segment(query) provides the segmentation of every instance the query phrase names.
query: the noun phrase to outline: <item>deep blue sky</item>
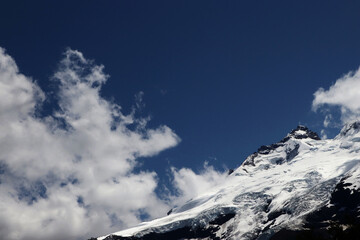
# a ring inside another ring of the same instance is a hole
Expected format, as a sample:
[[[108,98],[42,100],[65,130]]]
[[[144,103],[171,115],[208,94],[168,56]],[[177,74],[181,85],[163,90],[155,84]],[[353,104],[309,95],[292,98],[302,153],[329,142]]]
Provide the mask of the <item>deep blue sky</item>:
[[[123,108],[125,113],[130,112],[136,92],[143,91],[146,106],[141,114],[153,117],[150,126],[169,125],[183,140],[178,146],[150,159],[143,159],[145,169],[155,170],[163,177],[168,166],[189,167],[199,171],[205,160],[219,168],[224,165],[233,169],[261,145],[273,143],[279,140],[300,123],[320,133],[323,116],[310,111],[314,92],[320,87],[327,88],[346,72],[357,69],[360,64],[360,1],[156,1],[2,1],[0,19],[0,44],[16,60],[21,72],[36,79],[45,91],[53,90],[48,78],[55,71],[62,52],[68,47],[82,51],[87,58],[95,59],[96,63],[105,65],[105,72],[112,76],[101,92],[108,99],[114,98]]]

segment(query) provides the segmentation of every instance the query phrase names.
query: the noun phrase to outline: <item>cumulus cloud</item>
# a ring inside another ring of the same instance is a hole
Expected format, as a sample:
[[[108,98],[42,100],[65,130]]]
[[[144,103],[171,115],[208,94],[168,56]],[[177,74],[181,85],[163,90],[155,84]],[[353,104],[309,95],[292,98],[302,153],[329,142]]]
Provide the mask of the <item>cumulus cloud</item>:
[[[0,225],[0,230],[2,239],[82,239],[112,232],[135,224],[142,220],[142,216],[153,218],[163,215],[168,209],[168,204],[157,196],[154,191],[158,184],[156,173],[147,171],[133,172],[137,164],[136,157],[155,155],[164,150],[178,144],[180,138],[166,125],[153,129],[147,129],[143,122],[135,118],[134,114],[124,115],[119,105],[105,100],[100,95],[101,86],[110,78],[104,72],[104,66],[96,64],[92,61],[85,58],[81,52],[69,49],[65,53],[53,78],[58,85],[57,106],[50,116],[40,116],[37,111],[46,98],[46,94],[39,87],[36,82],[20,73],[14,60],[0,47]],[[186,172],[181,172],[178,176],[183,176]],[[142,92],[138,97],[141,103]],[[142,127],[129,127],[134,124]]]
[[[206,192],[212,188],[224,182],[227,176],[228,176],[228,172],[226,171],[223,172],[215,170],[214,167],[209,165],[206,161],[204,164],[203,170],[198,173],[196,173],[192,170],[188,168],[183,168],[179,169],[173,168],[171,169],[173,177],[173,184],[178,192],[177,196],[172,198],[172,203],[177,206],[182,204],[189,200]]]
[[[312,103],[312,107],[314,111],[325,106],[335,106],[340,108],[341,114],[341,119],[343,123],[356,120],[360,117],[360,67],[357,71],[348,73],[339,79],[327,90],[320,88],[314,93],[314,99]],[[324,125],[326,128],[329,124],[331,119],[331,115],[327,115],[327,117],[324,122]]]

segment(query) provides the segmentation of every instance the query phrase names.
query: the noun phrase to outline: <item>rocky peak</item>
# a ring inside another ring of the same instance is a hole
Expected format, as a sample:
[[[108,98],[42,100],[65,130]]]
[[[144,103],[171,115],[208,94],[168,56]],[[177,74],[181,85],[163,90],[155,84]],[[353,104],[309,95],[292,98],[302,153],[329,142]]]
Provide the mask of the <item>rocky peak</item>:
[[[279,147],[284,145],[284,143],[285,143],[292,138],[299,139],[304,139],[309,138],[315,140],[320,140],[320,137],[314,132],[309,129],[305,126],[299,125],[299,126],[291,131],[287,136],[277,143],[276,143],[269,145],[262,146],[258,149],[258,153],[265,154],[269,153],[270,151],[275,149]]]
[[[302,139],[309,138],[315,140],[320,140],[320,138],[317,133],[312,131],[305,126],[302,125],[298,125],[297,128],[292,130],[281,142],[285,142],[289,140],[292,137],[296,139]]]
[[[291,131],[287,136],[280,141],[276,143],[269,145],[264,145],[260,147],[257,151],[252,154],[244,161],[242,165],[250,165],[255,166],[255,159],[259,154],[264,155],[266,155],[270,153],[274,150],[278,148],[283,146],[288,145],[288,141],[291,139],[305,139],[307,138],[315,140],[320,140],[320,137],[314,132],[309,129],[305,126],[299,125],[299,126]],[[296,155],[299,147],[298,143],[291,147],[293,148],[287,148],[286,157],[287,160],[294,157],[293,155]]]

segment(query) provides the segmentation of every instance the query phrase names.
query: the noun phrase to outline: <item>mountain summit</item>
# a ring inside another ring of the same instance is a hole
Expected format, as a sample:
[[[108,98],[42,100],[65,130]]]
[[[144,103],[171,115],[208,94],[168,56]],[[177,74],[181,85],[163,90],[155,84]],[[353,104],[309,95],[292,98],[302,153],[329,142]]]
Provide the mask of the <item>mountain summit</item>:
[[[245,160],[242,165],[231,173],[224,182],[205,193],[172,210],[168,216],[148,222],[143,223],[136,227],[98,238],[98,240],[113,240],[117,239],[126,240],[151,239],[221,239],[270,240],[289,239],[360,239],[360,139],[360,122],[354,122],[343,127],[339,135],[333,139],[321,140],[318,135],[304,126],[299,126],[278,143],[262,146]]]
[[[286,141],[292,137],[298,139],[310,138],[316,140],[320,140],[320,137],[314,132],[309,129],[305,126],[299,125],[296,129],[292,130],[282,141]]]

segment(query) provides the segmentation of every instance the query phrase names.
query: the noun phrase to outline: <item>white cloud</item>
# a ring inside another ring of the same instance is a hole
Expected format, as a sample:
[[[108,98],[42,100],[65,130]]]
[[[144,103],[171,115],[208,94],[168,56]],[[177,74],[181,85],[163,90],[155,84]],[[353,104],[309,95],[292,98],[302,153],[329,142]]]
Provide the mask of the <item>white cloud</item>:
[[[151,219],[164,214],[168,209],[168,205],[157,197],[154,191],[157,185],[156,173],[145,171],[134,174],[133,169],[137,165],[136,158],[140,156],[152,156],[179,143],[179,138],[168,126],[161,126],[155,129],[146,129],[144,123],[141,129],[131,130],[128,125],[140,123],[133,115],[122,115],[120,106],[102,99],[99,93],[102,85],[107,81],[108,77],[103,71],[103,65],[95,65],[78,51],[67,49],[57,71],[54,75],[54,80],[59,84],[58,101],[59,109],[50,116],[38,117],[35,112],[45,99],[45,95],[34,81],[20,73],[13,59],[0,48],[0,222],[0,230],[2,239],[82,239],[112,232],[139,222],[141,215],[147,214]]]
[[[312,103],[312,107],[314,111],[324,106],[324,105],[340,107],[341,113],[341,118],[344,123],[358,119],[360,115],[360,68],[354,72],[350,72],[339,79],[327,90],[320,88],[314,93],[314,99]],[[324,125],[328,125],[329,123],[325,118]]]
[[[183,168],[179,169],[172,168],[172,173],[174,178],[173,180],[173,184],[179,193],[178,197],[172,197],[172,203],[178,206],[186,202],[186,201],[202,194],[213,188],[215,186],[219,184],[223,183],[228,175],[228,171],[221,172],[217,171],[211,166],[210,166],[205,162],[203,170],[198,174],[192,170],[187,168]]]
[[[0,93],[1,98],[0,105],[0,116],[2,121],[8,120],[9,121],[16,119],[21,119],[34,112],[36,103],[40,103],[44,99],[44,95],[41,91],[37,85],[23,75],[18,72],[17,66],[14,60],[9,56],[5,54],[3,49],[0,48]]]

